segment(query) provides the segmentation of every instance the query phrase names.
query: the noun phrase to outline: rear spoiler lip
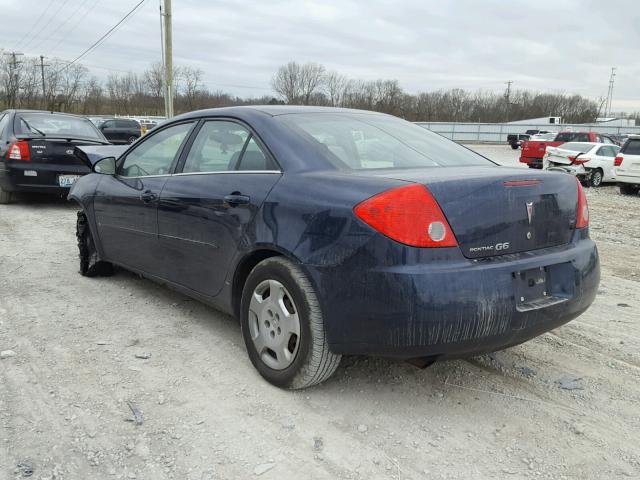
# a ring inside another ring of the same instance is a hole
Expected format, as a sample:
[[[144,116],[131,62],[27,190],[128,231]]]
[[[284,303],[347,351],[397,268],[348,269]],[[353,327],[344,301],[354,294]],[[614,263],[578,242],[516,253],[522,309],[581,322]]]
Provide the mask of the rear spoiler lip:
[[[107,157],[113,157],[118,158],[128,149],[129,145],[84,145],[74,147],[74,154],[90,168],[92,169],[96,162]]]
[[[20,134],[15,136],[16,140],[57,140],[78,141],[82,141],[91,142],[97,145],[112,145],[107,141],[97,139],[84,137],[68,136],[48,135],[44,136],[40,135],[28,135]]]

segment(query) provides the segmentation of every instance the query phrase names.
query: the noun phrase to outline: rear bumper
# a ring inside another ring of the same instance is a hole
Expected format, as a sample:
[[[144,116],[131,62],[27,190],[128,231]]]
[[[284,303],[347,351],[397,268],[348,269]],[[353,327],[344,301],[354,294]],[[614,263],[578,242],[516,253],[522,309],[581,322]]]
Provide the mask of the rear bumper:
[[[406,359],[420,357],[453,358],[494,351],[518,344],[568,322],[585,311],[595,298],[600,276],[598,252],[586,231],[577,231],[571,244],[521,254],[505,255],[476,261],[467,259],[449,249],[440,249],[441,259],[426,263],[398,265],[378,268],[365,265],[372,259],[361,257],[359,270],[349,266],[325,267],[307,267],[316,284],[332,350],[337,353],[379,355]],[[548,270],[549,295],[561,302],[538,308],[526,309],[519,305],[514,273],[541,268]]]
[[[634,185],[640,187],[640,176],[632,176],[628,175],[620,174],[620,170],[617,170],[616,178],[616,182]]]
[[[59,175],[84,175],[90,173],[89,167],[82,165],[46,164],[27,162],[19,162],[3,163],[0,163],[0,186],[3,190],[11,192],[22,192],[45,193],[66,195],[69,191],[69,187],[59,187],[58,180]]]

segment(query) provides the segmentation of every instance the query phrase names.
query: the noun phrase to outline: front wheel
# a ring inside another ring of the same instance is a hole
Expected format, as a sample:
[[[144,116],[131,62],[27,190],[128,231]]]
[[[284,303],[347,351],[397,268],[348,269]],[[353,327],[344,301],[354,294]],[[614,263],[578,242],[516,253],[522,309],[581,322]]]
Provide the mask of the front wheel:
[[[318,300],[310,281],[298,265],[282,257],[272,257],[261,262],[251,271],[243,289],[240,312],[242,333],[250,360],[259,373],[269,382],[281,388],[302,389],[322,382],[332,375],[340,363],[341,356],[332,353],[329,349],[324,323]]]
[[[108,276],[113,274],[113,266],[111,263],[99,260],[97,251],[91,233],[86,215],[83,211],[79,211],[77,215],[77,224],[76,233],[79,251],[80,265],[80,271],[81,275],[89,277],[100,276]]]
[[[0,204],[9,204],[11,201],[12,193],[4,190],[0,187]]]
[[[515,150],[517,150],[519,147],[519,145],[517,144],[510,144],[511,148]]]
[[[589,185],[592,187],[597,187],[601,186],[603,179],[603,174],[602,170],[598,169],[596,169],[591,172],[591,175],[589,179]]]

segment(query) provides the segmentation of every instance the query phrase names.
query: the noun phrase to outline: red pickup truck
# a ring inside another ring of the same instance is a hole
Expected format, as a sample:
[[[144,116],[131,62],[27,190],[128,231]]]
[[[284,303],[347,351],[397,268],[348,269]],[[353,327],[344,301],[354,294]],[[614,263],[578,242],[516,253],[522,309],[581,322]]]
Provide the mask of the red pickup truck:
[[[616,144],[611,137],[593,132],[582,132],[564,131],[557,134],[553,141],[531,140],[525,141],[521,147],[521,151],[520,162],[527,164],[531,168],[541,169],[543,164],[543,159],[547,146],[556,147],[567,142],[591,142],[612,144]]]

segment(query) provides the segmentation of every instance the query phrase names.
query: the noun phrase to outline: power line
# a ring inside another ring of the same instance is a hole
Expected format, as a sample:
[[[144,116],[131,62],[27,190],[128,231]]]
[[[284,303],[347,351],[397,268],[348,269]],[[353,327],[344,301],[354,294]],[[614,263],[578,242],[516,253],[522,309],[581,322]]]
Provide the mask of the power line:
[[[53,13],[49,19],[41,29],[33,36],[26,43],[23,48],[26,49],[33,41],[37,39],[40,35],[52,22],[64,7],[65,7],[69,0],[64,0],[60,5],[60,7]]]
[[[58,42],[52,47],[48,51],[49,54],[57,49],[57,48],[66,38],[67,34],[75,30],[75,29],[84,19],[88,14],[93,10],[100,0],[95,0],[93,4],[89,6],[89,7],[77,20],[60,38]]]
[[[146,0],[142,0],[138,3],[122,18],[110,29],[94,43],[74,59],[67,65],[60,70],[61,71],[69,67],[76,62],[96,48],[104,41],[124,22],[132,15],[136,12],[141,5],[146,2]]]
[[[14,45],[13,49],[17,48],[22,42],[27,37],[32,33],[40,22],[45,16],[53,4],[55,0],[50,0],[49,4],[47,6],[42,12],[41,14],[31,28],[31,29],[25,31],[25,32],[18,42]]]
[[[53,30],[46,36],[41,39],[39,43],[38,43],[32,48],[35,50],[37,49],[44,43],[48,40],[53,40],[55,35],[59,32],[61,28],[65,26],[72,19],[76,17],[72,15],[67,15],[61,23]],[[81,11],[88,2],[90,0],[84,0],[82,4],[75,10],[76,13]]]

